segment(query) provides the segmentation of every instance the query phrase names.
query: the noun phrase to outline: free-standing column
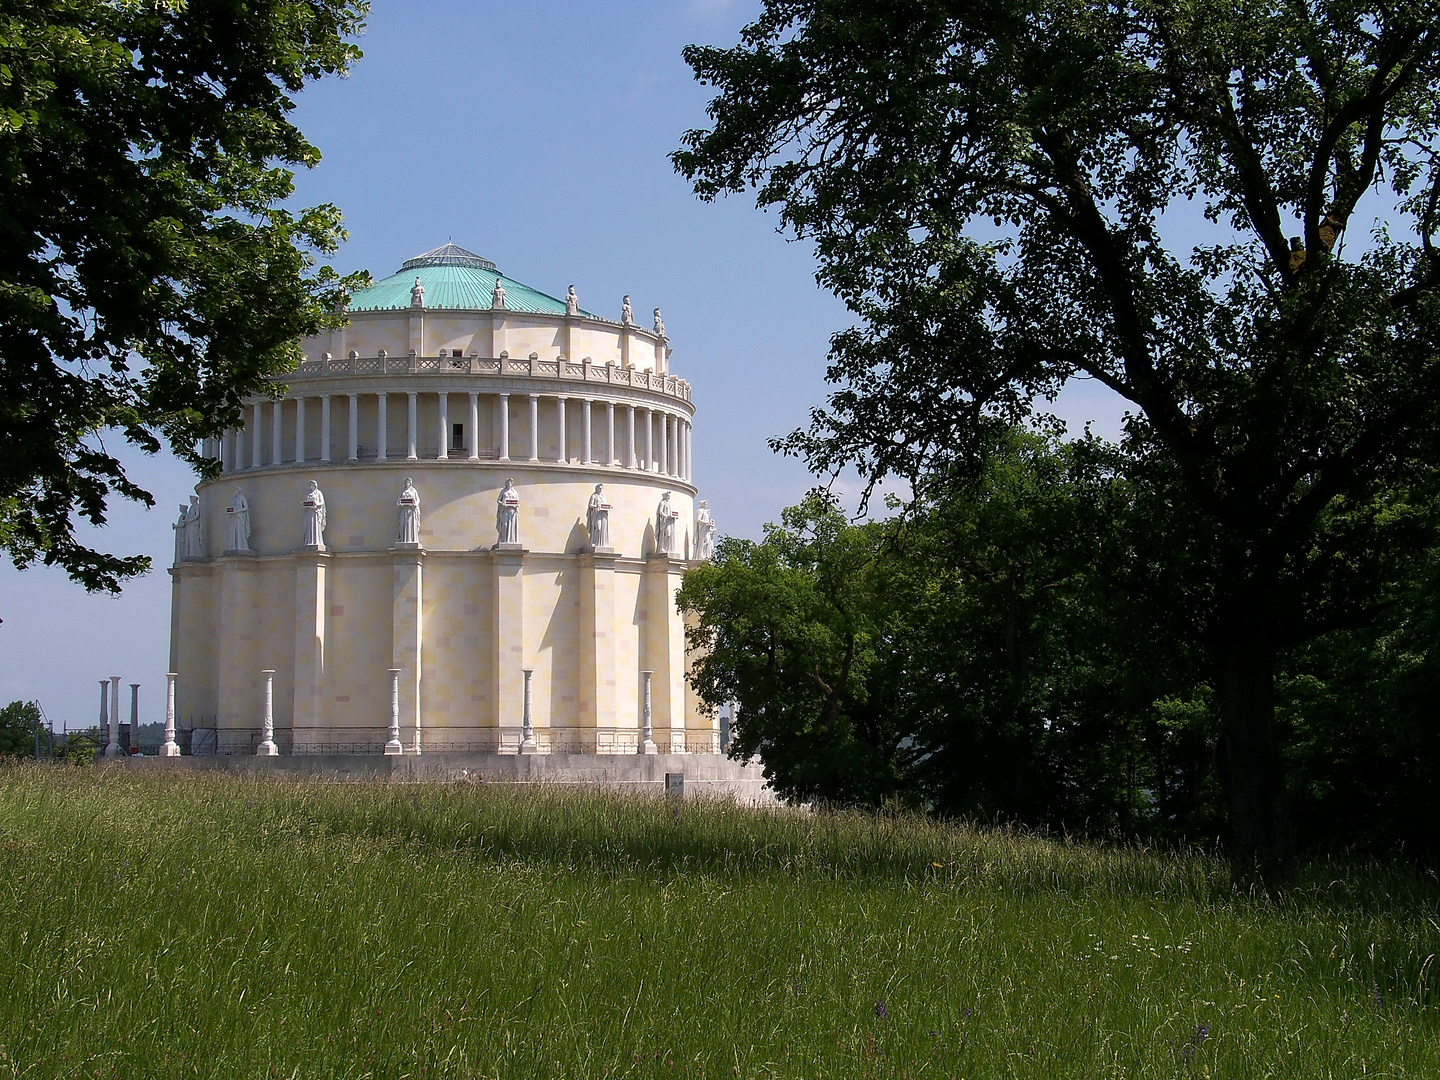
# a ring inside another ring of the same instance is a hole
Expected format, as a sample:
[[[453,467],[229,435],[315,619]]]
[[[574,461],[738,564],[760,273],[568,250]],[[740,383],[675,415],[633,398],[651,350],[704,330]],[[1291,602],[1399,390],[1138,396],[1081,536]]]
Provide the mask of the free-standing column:
[[[668,452],[670,436],[670,418],[668,414],[661,412],[660,417],[660,429],[659,452],[658,471],[662,474],[669,475],[669,466],[670,456]]]
[[[406,460],[417,460],[417,392],[411,391],[406,393],[408,398],[407,425],[407,447]]]
[[[358,460],[358,393],[348,393],[349,404],[347,445],[347,460],[352,461]]]
[[[438,411],[439,449],[437,455],[437,460],[448,460],[449,433],[448,406],[448,392],[441,392],[438,396]]]
[[[272,417],[273,425],[271,443],[271,464],[279,466],[283,460],[282,434],[283,420],[283,399],[272,402]]]
[[[302,395],[295,398],[296,406],[295,449],[294,459],[296,463],[303,463],[306,459],[305,420],[305,399]]]
[[[252,462],[252,468],[259,468],[262,463],[261,450],[262,404],[257,402],[253,407],[253,418],[250,437]]]
[[[614,402],[606,402],[607,448],[604,464],[608,466],[614,466],[617,462],[615,450]]]
[[[388,428],[387,419],[387,408],[388,394],[382,392],[377,395],[377,461],[387,461]]]
[[[180,757],[180,749],[175,739],[175,693],[177,673],[171,672],[166,675],[167,682],[164,730],[164,739],[160,752],[160,757]]]
[[[111,677],[109,731],[109,741],[105,753],[105,757],[124,757],[124,752],[119,743],[120,703],[119,697],[121,676],[115,675]]]
[[[529,461],[535,462],[539,460],[538,451],[539,447],[538,432],[538,395],[531,393],[529,397]]]
[[[129,684],[132,692],[131,699],[129,744],[127,749],[130,754],[138,754],[139,750],[138,717],[138,692],[140,684]]]
[[[327,394],[321,396],[321,412],[320,461],[328,463],[331,459],[331,395]]]
[[[469,450],[468,454],[469,460],[478,460],[479,456],[478,429],[478,392],[469,392],[469,423],[467,431]]]
[[[637,468],[636,440],[636,409],[634,405],[626,406],[627,410],[628,438],[627,443],[628,466],[631,470]]]
[[[587,465],[592,463],[592,400],[583,398],[582,409],[582,448],[581,459],[582,463]]]
[[[398,756],[403,754],[403,747],[399,737],[399,679],[403,670],[399,668],[390,668],[390,715],[388,732],[389,738],[384,749],[384,755],[389,756]]]
[[[557,463],[564,464],[568,462],[566,431],[566,398],[560,395],[557,399]]]
[[[538,748],[534,733],[532,709],[532,693],[531,688],[533,669],[527,668],[521,670],[523,675],[523,694],[522,737],[518,753],[523,754],[535,754]]]
[[[414,729],[414,753],[421,753],[421,666],[423,594],[423,553],[415,550],[397,550],[393,552],[394,582],[392,616],[392,665],[403,672],[400,688],[401,718],[412,720]]]
[[[654,411],[648,408],[643,410],[645,415],[644,428],[645,450],[643,467],[645,471],[653,471],[655,462],[654,451]]]
[[[278,748],[274,741],[273,700],[273,679],[276,672],[272,669],[264,669],[261,673],[264,678],[262,716],[262,740],[256,750],[256,756],[269,757],[278,756]]]
[[[500,430],[499,451],[499,461],[510,461],[509,401],[509,394],[499,394],[499,426]]]
[[[653,755],[657,753],[657,748],[653,738],[652,703],[652,680],[653,672],[649,670],[644,670],[640,672],[642,679],[642,719],[641,740],[637,750],[641,754]]]
[[[220,441],[220,457],[221,473],[227,473],[232,471],[232,455],[231,432],[227,429],[222,435]]]

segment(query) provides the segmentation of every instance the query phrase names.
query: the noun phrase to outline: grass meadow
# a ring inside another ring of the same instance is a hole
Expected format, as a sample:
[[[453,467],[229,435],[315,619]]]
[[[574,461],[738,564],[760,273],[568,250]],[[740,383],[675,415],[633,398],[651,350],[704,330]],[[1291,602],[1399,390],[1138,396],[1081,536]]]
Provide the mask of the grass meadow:
[[[0,769],[0,1077],[427,1078],[781,1077],[786,1078],[1264,1078],[1440,1077],[1440,1001],[1431,985],[1440,944],[1440,886],[1431,874],[1395,866],[1322,862],[1305,865],[1295,886],[1274,900],[1233,893],[1224,864],[1204,854],[1164,854],[893,817],[772,811],[555,789],[266,781],[187,773],[23,766]]]

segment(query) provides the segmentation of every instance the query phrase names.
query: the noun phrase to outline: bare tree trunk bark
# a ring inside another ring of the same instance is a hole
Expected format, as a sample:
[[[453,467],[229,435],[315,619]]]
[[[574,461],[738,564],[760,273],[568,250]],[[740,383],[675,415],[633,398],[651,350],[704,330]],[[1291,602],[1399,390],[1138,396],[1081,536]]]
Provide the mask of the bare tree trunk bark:
[[[1217,757],[1227,798],[1230,859],[1240,880],[1253,879],[1257,874],[1263,883],[1274,881],[1285,872],[1294,854],[1294,837],[1287,801],[1281,746],[1275,718],[1275,648],[1262,600],[1253,597],[1251,603],[1241,599],[1213,628],[1212,649],[1215,664],[1222,733]]]

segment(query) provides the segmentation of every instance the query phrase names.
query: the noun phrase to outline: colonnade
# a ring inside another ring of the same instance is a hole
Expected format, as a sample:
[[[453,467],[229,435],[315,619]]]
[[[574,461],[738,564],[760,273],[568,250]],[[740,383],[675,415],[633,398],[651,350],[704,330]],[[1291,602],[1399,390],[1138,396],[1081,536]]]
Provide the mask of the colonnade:
[[[447,392],[429,394],[437,398],[436,448],[433,460],[461,459],[541,462],[542,397],[555,418],[556,464],[572,463],[568,441],[567,406],[577,402],[581,411],[580,436],[574,463],[629,468],[691,481],[691,421],[678,411],[565,395],[462,392],[468,396],[468,415],[452,429]],[[340,394],[301,395],[250,405],[250,424],[230,431],[207,447],[207,453],[220,459],[225,473],[290,463],[331,462],[333,399],[344,398],[347,427],[345,461],[361,460],[359,391]],[[403,394],[407,399],[405,460],[419,460],[419,391],[376,392],[375,450],[366,460],[389,461],[389,398]],[[498,428],[498,451],[481,452],[478,440],[481,398],[490,399]],[[527,444],[520,453],[512,453],[511,399],[528,400]],[[317,405],[319,416],[319,457],[307,455],[307,401]],[[283,411],[293,402],[293,455],[285,457]],[[268,454],[264,433],[269,426]]]

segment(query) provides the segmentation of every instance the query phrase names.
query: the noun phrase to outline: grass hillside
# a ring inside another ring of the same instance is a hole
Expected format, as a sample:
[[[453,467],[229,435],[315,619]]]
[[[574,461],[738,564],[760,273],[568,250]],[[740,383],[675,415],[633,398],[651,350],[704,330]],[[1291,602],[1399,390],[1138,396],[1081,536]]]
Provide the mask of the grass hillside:
[[[1108,1077],[1440,1077],[1440,1000],[1431,987],[1440,940],[1440,887],[1430,875],[1363,865],[1314,864],[1279,902],[1232,895],[1223,863],[1198,855],[1179,857],[896,819],[769,812],[561,790],[305,783],[30,766],[0,770],[0,1077],[558,1077],[1013,1078]]]

